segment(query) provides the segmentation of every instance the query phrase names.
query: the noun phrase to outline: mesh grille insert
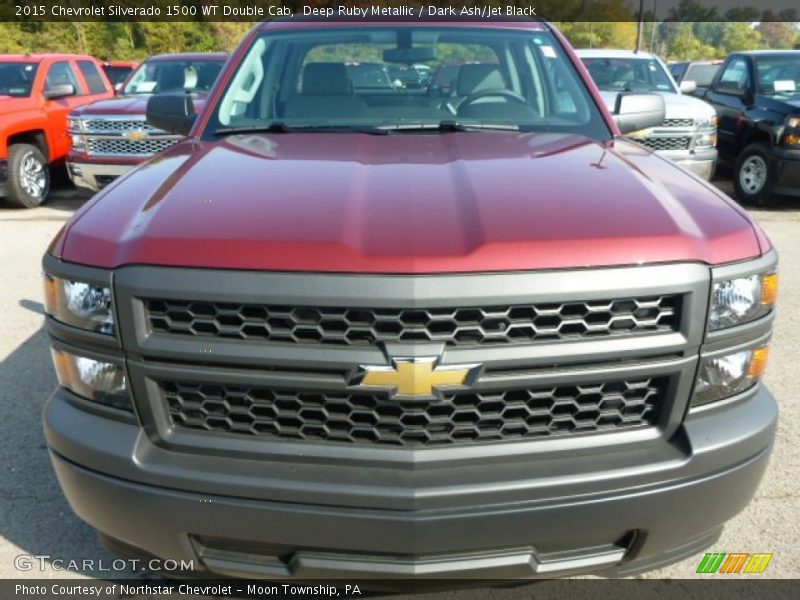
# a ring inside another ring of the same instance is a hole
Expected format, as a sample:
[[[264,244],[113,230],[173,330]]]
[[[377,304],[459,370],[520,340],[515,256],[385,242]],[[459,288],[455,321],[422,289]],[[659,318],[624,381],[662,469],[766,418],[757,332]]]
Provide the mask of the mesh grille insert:
[[[150,299],[143,301],[151,331],[184,336],[214,337],[286,343],[349,345],[370,345],[380,342],[409,341],[439,341],[451,346],[466,345],[524,343],[634,334],[648,334],[679,330],[680,295],[676,295],[596,301],[464,308],[394,309],[298,307]]]
[[[159,385],[169,414],[176,428],[262,438],[405,446],[434,446],[524,439],[649,427],[656,425],[669,379],[656,377],[595,383],[485,392],[470,391],[444,394],[442,399],[418,401],[396,401],[383,395],[342,392],[301,392],[261,387],[162,381]]]

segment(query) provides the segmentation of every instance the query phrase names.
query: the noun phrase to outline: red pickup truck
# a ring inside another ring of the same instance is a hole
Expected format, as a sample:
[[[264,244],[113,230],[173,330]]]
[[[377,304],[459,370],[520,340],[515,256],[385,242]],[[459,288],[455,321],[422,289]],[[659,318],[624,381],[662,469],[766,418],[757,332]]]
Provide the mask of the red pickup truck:
[[[98,61],[90,56],[59,54],[26,55],[0,55],[0,197],[4,196],[12,206],[31,207],[39,205],[46,199],[49,188],[49,164],[62,162],[70,149],[70,137],[67,130],[67,115],[75,108],[103,99],[113,97],[113,90]]]
[[[168,558],[208,576],[316,579],[406,578],[471,579],[543,578],[580,573],[632,574],[681,559],[714,544],[724,525],[750,501],[768,464],[779,410],[763,381],[777,293],[776,250],[744,210],[706,182],[622,135],[664,122],[662,95],[620,91],[611,112],[563,35],[545,22],[334,22],[287,20],[258,24],[233,54],[199,117],[186,93],[153,95],[146,114],[153,127],[188,136],[95,195],[57,236],[44,258],[47,322],[60,385],[46,405],[43,421],[55,471],[72,509],[100,532],[107,546],[128,557]],[[438,65],[462,62],[449,87],[373,88],[350,78],[348,64]]]

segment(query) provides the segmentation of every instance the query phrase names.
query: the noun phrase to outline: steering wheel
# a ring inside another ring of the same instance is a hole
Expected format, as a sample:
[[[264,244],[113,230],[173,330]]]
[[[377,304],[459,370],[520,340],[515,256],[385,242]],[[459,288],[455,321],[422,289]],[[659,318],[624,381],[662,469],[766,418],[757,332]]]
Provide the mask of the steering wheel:
[[[500,89],[490,89],[487,90],[476,92],[467,96],[458,106],[459,110],[474,103],[479,100],[484,98],[491,97],[504,98],[526,106],[528,105],[528,101],[526,98],[519,94],[510,90]]]

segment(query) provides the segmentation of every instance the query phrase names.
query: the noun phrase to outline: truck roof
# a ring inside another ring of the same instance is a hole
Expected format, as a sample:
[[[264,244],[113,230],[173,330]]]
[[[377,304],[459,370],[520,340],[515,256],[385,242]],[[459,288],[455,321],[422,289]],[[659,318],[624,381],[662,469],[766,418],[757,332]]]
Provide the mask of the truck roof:
[[[25,62],[38,63],[47,60],[62,60],[66,59],[87,60],[97,60],[93,57],[88,55],[59,53],[45,53],[41,54],[6,54],[0,55],[0,62]]]
[[[650,59],[657,58],[656,55],[646,52],[641,51],[637,52],[631,50],[619,49],[576,49],[576,53],[581,57],[590,58],[594,57],[601,58],[627,58]]]
[[[741,51],[733,52],[730,54],[752,56],[778,57],[782,56],[791,57],[800,57],[800,50],[752,50],[748,51]]]
[[[148,62],[156,61],[179,60],[195,60],[200,59],[216,61],[223,61],[227,60],[228,54],[224,52],[186,52],[184,53],[177,53],[161,54],[152,56],[147,59]]]

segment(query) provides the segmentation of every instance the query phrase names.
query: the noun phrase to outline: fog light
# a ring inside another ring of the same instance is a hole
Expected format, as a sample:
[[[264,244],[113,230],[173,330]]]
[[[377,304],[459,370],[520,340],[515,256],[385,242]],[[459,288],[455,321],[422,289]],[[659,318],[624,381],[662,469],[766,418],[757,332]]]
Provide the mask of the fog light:
[[[101,404],[131,412],[133,408],[127,386],[124,367],[119,363],[102,361],[87,357],[77,355],[58,349],[52,349],[52,355],[58,379],[60,385],[81,397]]]
[[[743,350],[720,356],[701,359],[692,402],[693,407],[723,399],[744,391],[754,385],[763,374],[765,370],[769,353],[768,347],[762,346],[757,348]]]

